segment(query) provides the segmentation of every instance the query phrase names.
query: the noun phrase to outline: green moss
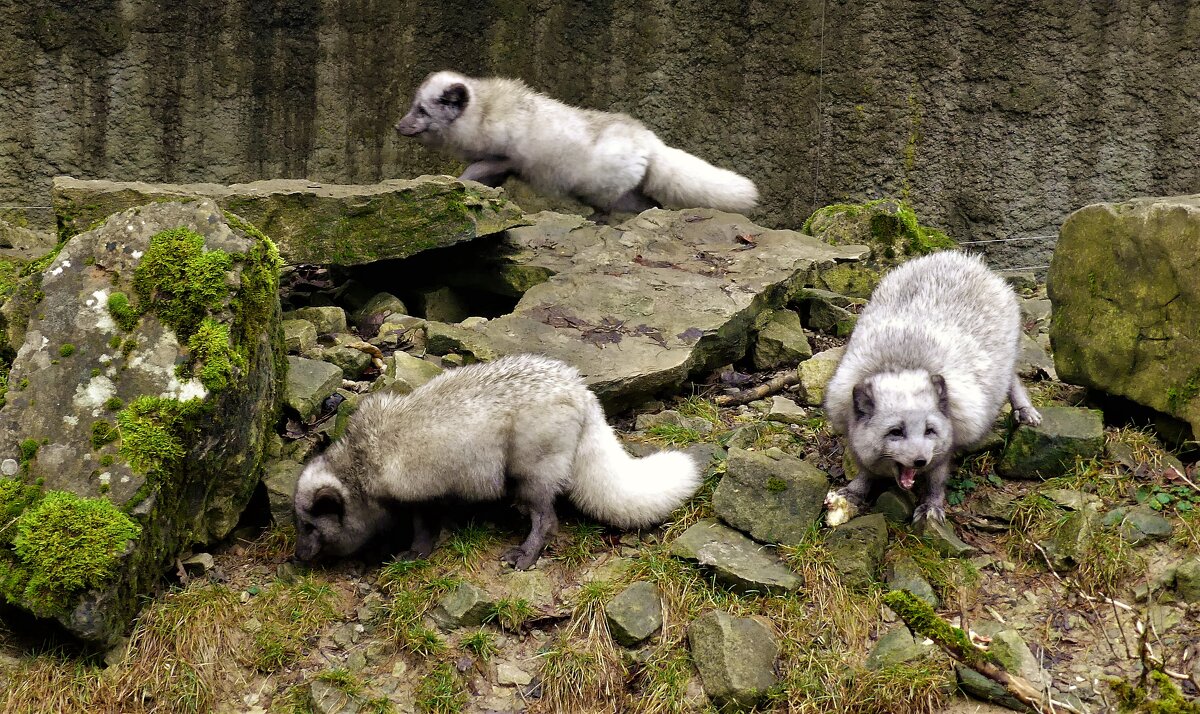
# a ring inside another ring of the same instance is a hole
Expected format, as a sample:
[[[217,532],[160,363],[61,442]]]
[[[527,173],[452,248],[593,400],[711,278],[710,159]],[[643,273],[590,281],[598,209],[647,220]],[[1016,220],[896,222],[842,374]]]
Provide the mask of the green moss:
[[[222,391],[231,383],[235,369],[245,369],[245,358],[236,352],[231,344],[229,327],[206,317],[187,343],[191,356],[184,370],[186,376],[197,375],[205,387],[211,391]]]
[[[181,401],[149,396],[140,396],[117,415],[121,440],[119,452],[136,472],[156,475],[174,466],[186,454],[186,446],[197,427],[197,422],[207,410],[200,400]]]
[[[6,258],[0,260],[0,305],[16,291],[23,265],[19,262]]]
[[[51,490],[35,505],[25,510],[17,521],[12,550],[29,573],[22,599],[38,614],[61,612],[71,596],[83,590],[100,588],[111,580],[129,541],[139,538],[141,528],[106,499],[83,498],[69,492]]]
[[[101,467],[108,467],[112,465],[115,460],[112,454],[104,454],[100,456],[98,462]]]
[[[76,351],[75,345],[67,343],[62,345],[59,349],[59,356],[65,358],[71,356]]]
[[[1169,676],[1160,671],[1152,671],[1149,675],[1149,685],[1136,687],[1128,681],[1116,679],[1110,680],[1110,684],[1118,698],[1118,711],[1123,712],[1132,712],[1148,714],[1200,714],[1200,701],[1193,701],[1183,694]]]
[[[788,490],[788,485],[787,481],[781,478],[772,476],[768,478],[766,485],[767,491],[771,493],[779,493]]]
[[[99,420],[93,423],[91,441],[93,448],[100,449],[105,445],[114,441],[119,437],[119,433],[110,422]]]
[[[1200,394],[1200,369],[1196,369],[1191,375],[1181,386],[1169,388],[1167,394],[1167,404],[1169,411],[1176,415],[1182,412],[1188,404]]]
[[[211,313],[222,309],[232,291],[225,276],[233,268],[233,258],[221,250],[205,251],[203,236],[185,227],[181,227],[158,233],[151,237],[147,250],[135,270],[133,284],[142,310],[152,309],[163,322],[175,330],[182,343],[195,333],[203,319]]]
[[[938,616],[930,606],[907,590],[893,590],[883,596],[883,602],[897,614],[909,627],[914,633],[932,640],[937,644],[961,657],[965,665],[974,668],[985,662],[999,666],[993,655],[975,646],[961,628],[954,627]]]
[[[27,463],[31,461],[35,458],[36,454],[40,447],[39,441],[31,438],[23,439],[19,444],[19,449],[22,463]]]
[[[107,302],[107,308],[110,315],[120,329],[127,332],[133,330],[140,318],[140,312],[132,306],[127,295],[123,292],[115,291],[109,295]],[[119,336],[114,336],[110,341],[110,347],[115,348],[120,342]]]
[[[113,335],[109,340],[107,344],[110,349],[117,349],[121,347],[122,341],[122,337],[119,335]]]
[[[15,533],[15,524],[18,517],[36,498],[39,492],[36,487],[30,486],[19,480],[7,478],[0,478],[0,545],[6,545],[10,544]]]
[[[119,397],[113,396],[106,400],[103,406],[107,411],[120,411],[124,406],[124,402]]]

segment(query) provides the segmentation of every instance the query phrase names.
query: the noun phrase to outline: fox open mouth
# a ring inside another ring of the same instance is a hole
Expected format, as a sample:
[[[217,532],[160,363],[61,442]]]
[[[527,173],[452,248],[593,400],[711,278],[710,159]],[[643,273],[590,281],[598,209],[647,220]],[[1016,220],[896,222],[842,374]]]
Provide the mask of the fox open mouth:
[[[915,482],[916,474],[917,473],[915,468],[902,466],[898,475],[897,480],[900,486],[907,490],[911,490]]]

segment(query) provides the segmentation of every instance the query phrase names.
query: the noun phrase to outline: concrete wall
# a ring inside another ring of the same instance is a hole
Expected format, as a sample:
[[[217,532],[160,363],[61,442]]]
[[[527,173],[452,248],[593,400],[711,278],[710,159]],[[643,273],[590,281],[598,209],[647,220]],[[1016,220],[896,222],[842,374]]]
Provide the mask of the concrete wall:
[[[766,2],[723,0],[496,0],[492,2],[389,0],[15,0],[0,9],[0,205],[46,204],[52,175],[131,180],[236,182],[275,177],[302,177],[331,182],[364,182],[460,168],[395,135],[391,127],[425,73],[439,68],[520,76],[536,87],[571,103],[632,113],[673,144],[754,178],[765,196],[756,218],[772,226],[795,227],[817,206],[846,199],[905,196],[925,221],[964,241],[1055,232],[1068,212],[1093,200],[1200,192],[1200,2],[1022,2],[869,0]],[[998,265],[1044,264],[1049,241],[993,246]],[[0,210],[0,217],[41,226],[50,218],[46,210]]]

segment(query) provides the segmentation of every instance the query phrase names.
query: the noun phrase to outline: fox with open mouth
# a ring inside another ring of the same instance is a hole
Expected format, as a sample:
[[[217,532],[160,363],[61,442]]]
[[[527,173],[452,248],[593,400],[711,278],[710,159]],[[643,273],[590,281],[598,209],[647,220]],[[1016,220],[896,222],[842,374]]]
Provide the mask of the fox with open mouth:
[[[836,525],[865,505],[874,479],[893,478],[902,489],[916,492],[919,500],[913,519],[944,520],[945,486],[954,454],[986,437],[1007,398],[1019,424],[1036,425],[1042,421],[1014,370],[1020,340],[1020,314],[1017,299],[1011,288],[979,259],[953,250],[916,258],[892,270],[880,282],[858,320],[843,357],[826,390],[825,405],[831,426],[847,436],[849,450],[859,467],[859,475],[845,487],[829,494],[827,524]]]

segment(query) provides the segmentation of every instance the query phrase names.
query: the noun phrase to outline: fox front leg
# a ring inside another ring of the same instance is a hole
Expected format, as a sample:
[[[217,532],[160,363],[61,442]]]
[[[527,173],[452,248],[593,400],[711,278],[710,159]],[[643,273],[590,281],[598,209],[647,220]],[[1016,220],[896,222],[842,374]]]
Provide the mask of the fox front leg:
[[[945,521],[945,487],[949,474],[950,460],[946,459],[932,467],[926,472],[925,491],[921,502],[914,511],[913,518],[914,523],[924,519],[931,519],[940,523]]]
[[[458,178],[461,181],[472,180],[491,187],[499,187],[510,177],[516,173],[514,165],[507,159],[486,159],[471,163]]]
[[[440,518],[436,515],[424,513],[414,509],[412,516],[412,541],[409,549],[397,555],[398,560],[414,560],[427,558],[432,552],[440,526]]]

